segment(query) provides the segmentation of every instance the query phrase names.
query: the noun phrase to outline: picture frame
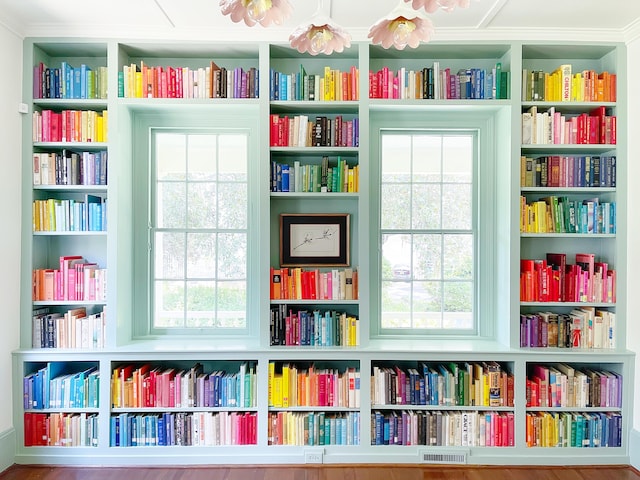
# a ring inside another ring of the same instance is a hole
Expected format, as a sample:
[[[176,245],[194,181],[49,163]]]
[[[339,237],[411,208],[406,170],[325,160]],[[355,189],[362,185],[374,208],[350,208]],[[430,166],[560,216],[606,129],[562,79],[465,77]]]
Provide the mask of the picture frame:
[[[319,266],[349,266],[350,236],[350,214],[342,213],[328,213],[324,214],[280,214],[280,263],[282,267]]]

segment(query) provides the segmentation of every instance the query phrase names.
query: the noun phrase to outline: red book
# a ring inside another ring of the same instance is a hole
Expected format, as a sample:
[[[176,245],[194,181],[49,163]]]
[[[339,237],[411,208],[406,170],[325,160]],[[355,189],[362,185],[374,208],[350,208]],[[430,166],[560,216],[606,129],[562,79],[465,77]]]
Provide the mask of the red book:
[[[564,288],[566,267],[566,254],[562,253],[546,253],[546,259],[548,263],[552,268],[552,292],[549,301],[566,301],[566,293]]]

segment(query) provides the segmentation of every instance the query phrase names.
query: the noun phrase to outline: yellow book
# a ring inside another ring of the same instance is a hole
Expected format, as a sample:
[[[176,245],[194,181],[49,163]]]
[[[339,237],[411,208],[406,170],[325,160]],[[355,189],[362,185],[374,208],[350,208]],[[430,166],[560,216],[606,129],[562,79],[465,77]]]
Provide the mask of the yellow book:
[[[324,71],[324,75],[323,79],[322,79],[324,83],[323,96],[323,100],[328,101],[331,99],[331,95],[330,91],[331,87],[331,82],[330,78],[331,74],[331,70],[329,66],[325,66]]]
[[[273,385],[275,374],[275,363],[273,362],[269,362],[268,367],[268,405],[270,406],[274,406],[273,399]]]
[[[282,369],[282,388],[281,386],[282,394],[282,407],[289,407],[290,405],[290,373],[289,371],[290,369],[288,364],[283,364]]]
[[[283,405],[282,396],[282,375],[275,375],[273,379],[272,386],[272,406],[280,409]]]
[[[348,178],[347,182],[348,182],[347,190],[350,194],[356,191],[355,189],[354,172],[354,168],[349,168],[348,171]]]
[[[98,142],[103,142],[103,122],[104,120],[102,116],[98,115],[97,115],[95,119],[95,130],[96,128],[95,137],[95,141]]]
[[[482,390],[483,406],[489,406],[490,404],[490,390],[489,377],[488,373],[483,373],[482,380]]]
[[[108,140],[108,112],[107,110],[103,110],[102,115],[102,123],[103,121],[102,130],[102,137],[101,141],[103,142],[107,142]]]

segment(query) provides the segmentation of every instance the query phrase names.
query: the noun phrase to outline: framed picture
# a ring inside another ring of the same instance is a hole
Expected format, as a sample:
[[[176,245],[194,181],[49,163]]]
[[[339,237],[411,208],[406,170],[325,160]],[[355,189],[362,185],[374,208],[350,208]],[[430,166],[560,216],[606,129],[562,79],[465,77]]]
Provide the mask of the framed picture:
[[[295,266],[349,266],[350,238],[350,215],[341,213],[329,214],[280,214],[280,262],[282,267]]]

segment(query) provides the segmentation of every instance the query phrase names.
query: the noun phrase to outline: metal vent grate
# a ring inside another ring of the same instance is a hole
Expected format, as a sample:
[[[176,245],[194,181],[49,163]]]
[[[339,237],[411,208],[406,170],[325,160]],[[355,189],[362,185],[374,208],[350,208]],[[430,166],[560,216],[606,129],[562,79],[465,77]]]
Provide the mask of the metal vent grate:
[[[420,457],[422,463],[430,463],[437,464],[441,463],[448,464],[467,464],[467,452],[441,452],[437,453],[433,452],[422,452]]]

